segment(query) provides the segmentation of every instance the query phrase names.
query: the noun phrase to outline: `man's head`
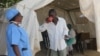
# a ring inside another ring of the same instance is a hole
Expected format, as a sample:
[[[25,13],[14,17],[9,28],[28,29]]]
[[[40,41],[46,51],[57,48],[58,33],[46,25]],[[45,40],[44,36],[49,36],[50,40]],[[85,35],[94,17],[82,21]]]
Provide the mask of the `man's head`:
[[[67,24],[67,26],[69,30],[73,28],[72,27],[71,24]]]
[[[56,9],[50,9],[49,12],[49,16],[56,17],[57,15],[56,11],[54,10]]]
[[[23,16],[22,18],[22,16],[17,9],[13,8],[11,8],[7,10],[6,13],[6,19],[10,21],[15,21],[21,23],[22,21]]]

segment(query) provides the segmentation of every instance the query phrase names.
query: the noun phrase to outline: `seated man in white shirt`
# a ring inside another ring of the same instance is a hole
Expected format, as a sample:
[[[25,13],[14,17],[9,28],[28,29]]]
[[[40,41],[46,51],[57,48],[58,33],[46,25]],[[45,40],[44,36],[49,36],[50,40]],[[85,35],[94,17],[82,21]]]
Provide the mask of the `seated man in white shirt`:
[[[57,17],[57,14],[55,10],[54,9],[50,9],[49,12],[49,18],[47,18],[45,23],[41,26],[40,27],[40,31],[42,32],[46,30],[48,31],[49,38],[50,42],[50,46],[51,52],[50,56],[66,56],[67,54],[67,49],[66,51],[67,46],[65,41],[65,37],[66,39],[68,35],[68,31],[69,31],[66,25],[66,21],[63,19],[65,18]]]

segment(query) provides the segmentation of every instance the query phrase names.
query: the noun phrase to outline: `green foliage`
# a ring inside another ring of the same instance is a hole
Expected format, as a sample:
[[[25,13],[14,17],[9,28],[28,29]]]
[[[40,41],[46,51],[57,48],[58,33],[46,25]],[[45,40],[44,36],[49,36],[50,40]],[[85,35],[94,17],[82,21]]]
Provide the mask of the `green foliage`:
[[[7,8],[14,5],[15,4],[20,1],[22,0],[0,0],[0,8]]]

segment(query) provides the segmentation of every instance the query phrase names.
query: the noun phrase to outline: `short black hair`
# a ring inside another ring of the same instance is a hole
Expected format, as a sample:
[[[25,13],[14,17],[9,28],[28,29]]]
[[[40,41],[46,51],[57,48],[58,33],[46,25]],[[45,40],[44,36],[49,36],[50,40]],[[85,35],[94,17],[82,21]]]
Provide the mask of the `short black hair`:
[[[15,18],[21,13],[19,13],[15,15],[10,21],[15,21]]]
[[[72,25],[71,24],[67,24],[68,29],[69,28],[72,28]]]
[[[52,13],[56,13],[56,10],[54,9],[50,9],[49,11],[49,15]]]

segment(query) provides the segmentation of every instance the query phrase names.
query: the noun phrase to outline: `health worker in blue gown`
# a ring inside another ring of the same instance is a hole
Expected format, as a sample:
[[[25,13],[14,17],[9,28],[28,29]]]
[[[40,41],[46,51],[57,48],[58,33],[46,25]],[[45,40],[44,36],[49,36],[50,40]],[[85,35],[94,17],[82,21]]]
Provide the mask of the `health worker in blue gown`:
[[[11,8],[7,10],[5,15],[6,19],[10,22],[9,23],[6,30],[6,36],[7,46],[8,56],[32,56],[31,53],[30,44],[29,43],[29,39],[27,34],[25,30],[21,27],[20,28],[20,24],[22,21],[23,16],[21,15],[19,11],[15,8]]]

